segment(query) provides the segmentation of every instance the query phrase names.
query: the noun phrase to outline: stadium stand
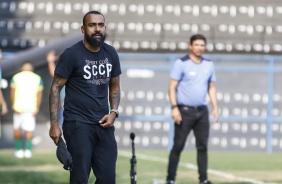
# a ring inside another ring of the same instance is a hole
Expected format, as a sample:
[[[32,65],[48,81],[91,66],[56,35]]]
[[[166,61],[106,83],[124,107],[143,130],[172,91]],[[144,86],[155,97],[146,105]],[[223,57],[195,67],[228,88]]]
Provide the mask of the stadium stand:
[[[2,18],[0,22],[0,44],[3,49],[8,50],[23,50],[32,47],[37,46],[41,47],[55,40],[72,34],[80,31],[81,19],[84,13],[90,10],[97,10],[102,12],[107,18],[108,30],[108,42],[114,44],[120,52],[134,52],[137,50],[140,52],[183,52],[187,47],[187,41],[190,34],[199,32],[206,35],[210,44],[207,50],[211,53],[257,53],[278,54],[282,49],[281,44],[278,39],[281,32],[281,26],[275,24],[282,13],[282,6],[275,0],[264,2],[256,0],[247,2],[242,0],[238,1],[223,1],[215,0],[209,1],[201,0],[196,2],[190,1],[156,1],[154,2],[147,0],[140,2],[135,2],[128,0],[118,3],[112,0],[106,2],[99,0],[92,3],[85,1],[77,1],[73,0],[66,2],[61,2],[53,0],[47,1],[31,1],[33,0],[13,1],[5,0],[0,2],[0,15]]]

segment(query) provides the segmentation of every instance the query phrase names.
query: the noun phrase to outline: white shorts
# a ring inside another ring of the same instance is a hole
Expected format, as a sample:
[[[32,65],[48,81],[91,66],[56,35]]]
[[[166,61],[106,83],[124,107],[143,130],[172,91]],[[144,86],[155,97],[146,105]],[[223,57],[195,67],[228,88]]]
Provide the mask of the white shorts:
[[[35,129],[36,122],[35,119],[35,115],[34,117],[33,113],[27,112],[23,112],[25,113],[14,113],[13,118],[13,125],[14,129],[22,129],[26,131],[34,131]]]

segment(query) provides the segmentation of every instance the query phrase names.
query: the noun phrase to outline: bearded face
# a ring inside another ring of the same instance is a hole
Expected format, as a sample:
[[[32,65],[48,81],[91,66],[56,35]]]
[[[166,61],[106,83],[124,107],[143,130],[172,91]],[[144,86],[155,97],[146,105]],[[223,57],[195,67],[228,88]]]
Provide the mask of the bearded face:
[[[106,38],[106,33],[104,36],[102,33],[96,32],[97,33],[93,33],[91,34],[85,33],[84,37],[87,42],[94,47],[101,47],[104,42]]]
[[[106,29],[105,20],[103,16],[99,14],[88,14],[85,18],[83,25],[81,28],[84,35],[84,38],[87,43],[93,47],[101,47],[106,38]]]

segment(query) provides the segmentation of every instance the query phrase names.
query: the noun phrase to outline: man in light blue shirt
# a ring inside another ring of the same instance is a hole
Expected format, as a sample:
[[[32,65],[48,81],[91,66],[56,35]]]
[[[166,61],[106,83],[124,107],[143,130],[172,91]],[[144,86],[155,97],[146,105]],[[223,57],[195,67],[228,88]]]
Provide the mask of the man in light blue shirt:
[[[202,57],[205,50],[206,43],[206,39],[202,34],[198,34],[191,36],[189,45],[190,53],[187,55],[176,61],[170,75],[169,95],[172,111],[172,117],[175,121],[174,144],[169,157],[167,184],[174,184],[178,162],[188,136],[191,130],[193,130],[196,140],[197,156],[197,160],[200,184],[211,184],[207,177],[208,154],[207,155],[208,150],[209,124],[209,115],[206,98],[208,94],[213,108],[212,114],[214,123],[218,121],[218,112],[215,83],[216,79],[213,63],[210,61]]]

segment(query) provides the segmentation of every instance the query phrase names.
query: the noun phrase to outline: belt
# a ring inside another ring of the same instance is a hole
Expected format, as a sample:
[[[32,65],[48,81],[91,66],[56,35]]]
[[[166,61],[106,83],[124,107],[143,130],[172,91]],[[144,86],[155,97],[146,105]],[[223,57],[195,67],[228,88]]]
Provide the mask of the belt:
[[[178,107],[184,109],[185,110],[192,109],[197,111],[200,110],[206,109],[208,107],[206,105],[196,106],[192,106],[178,105]]]

